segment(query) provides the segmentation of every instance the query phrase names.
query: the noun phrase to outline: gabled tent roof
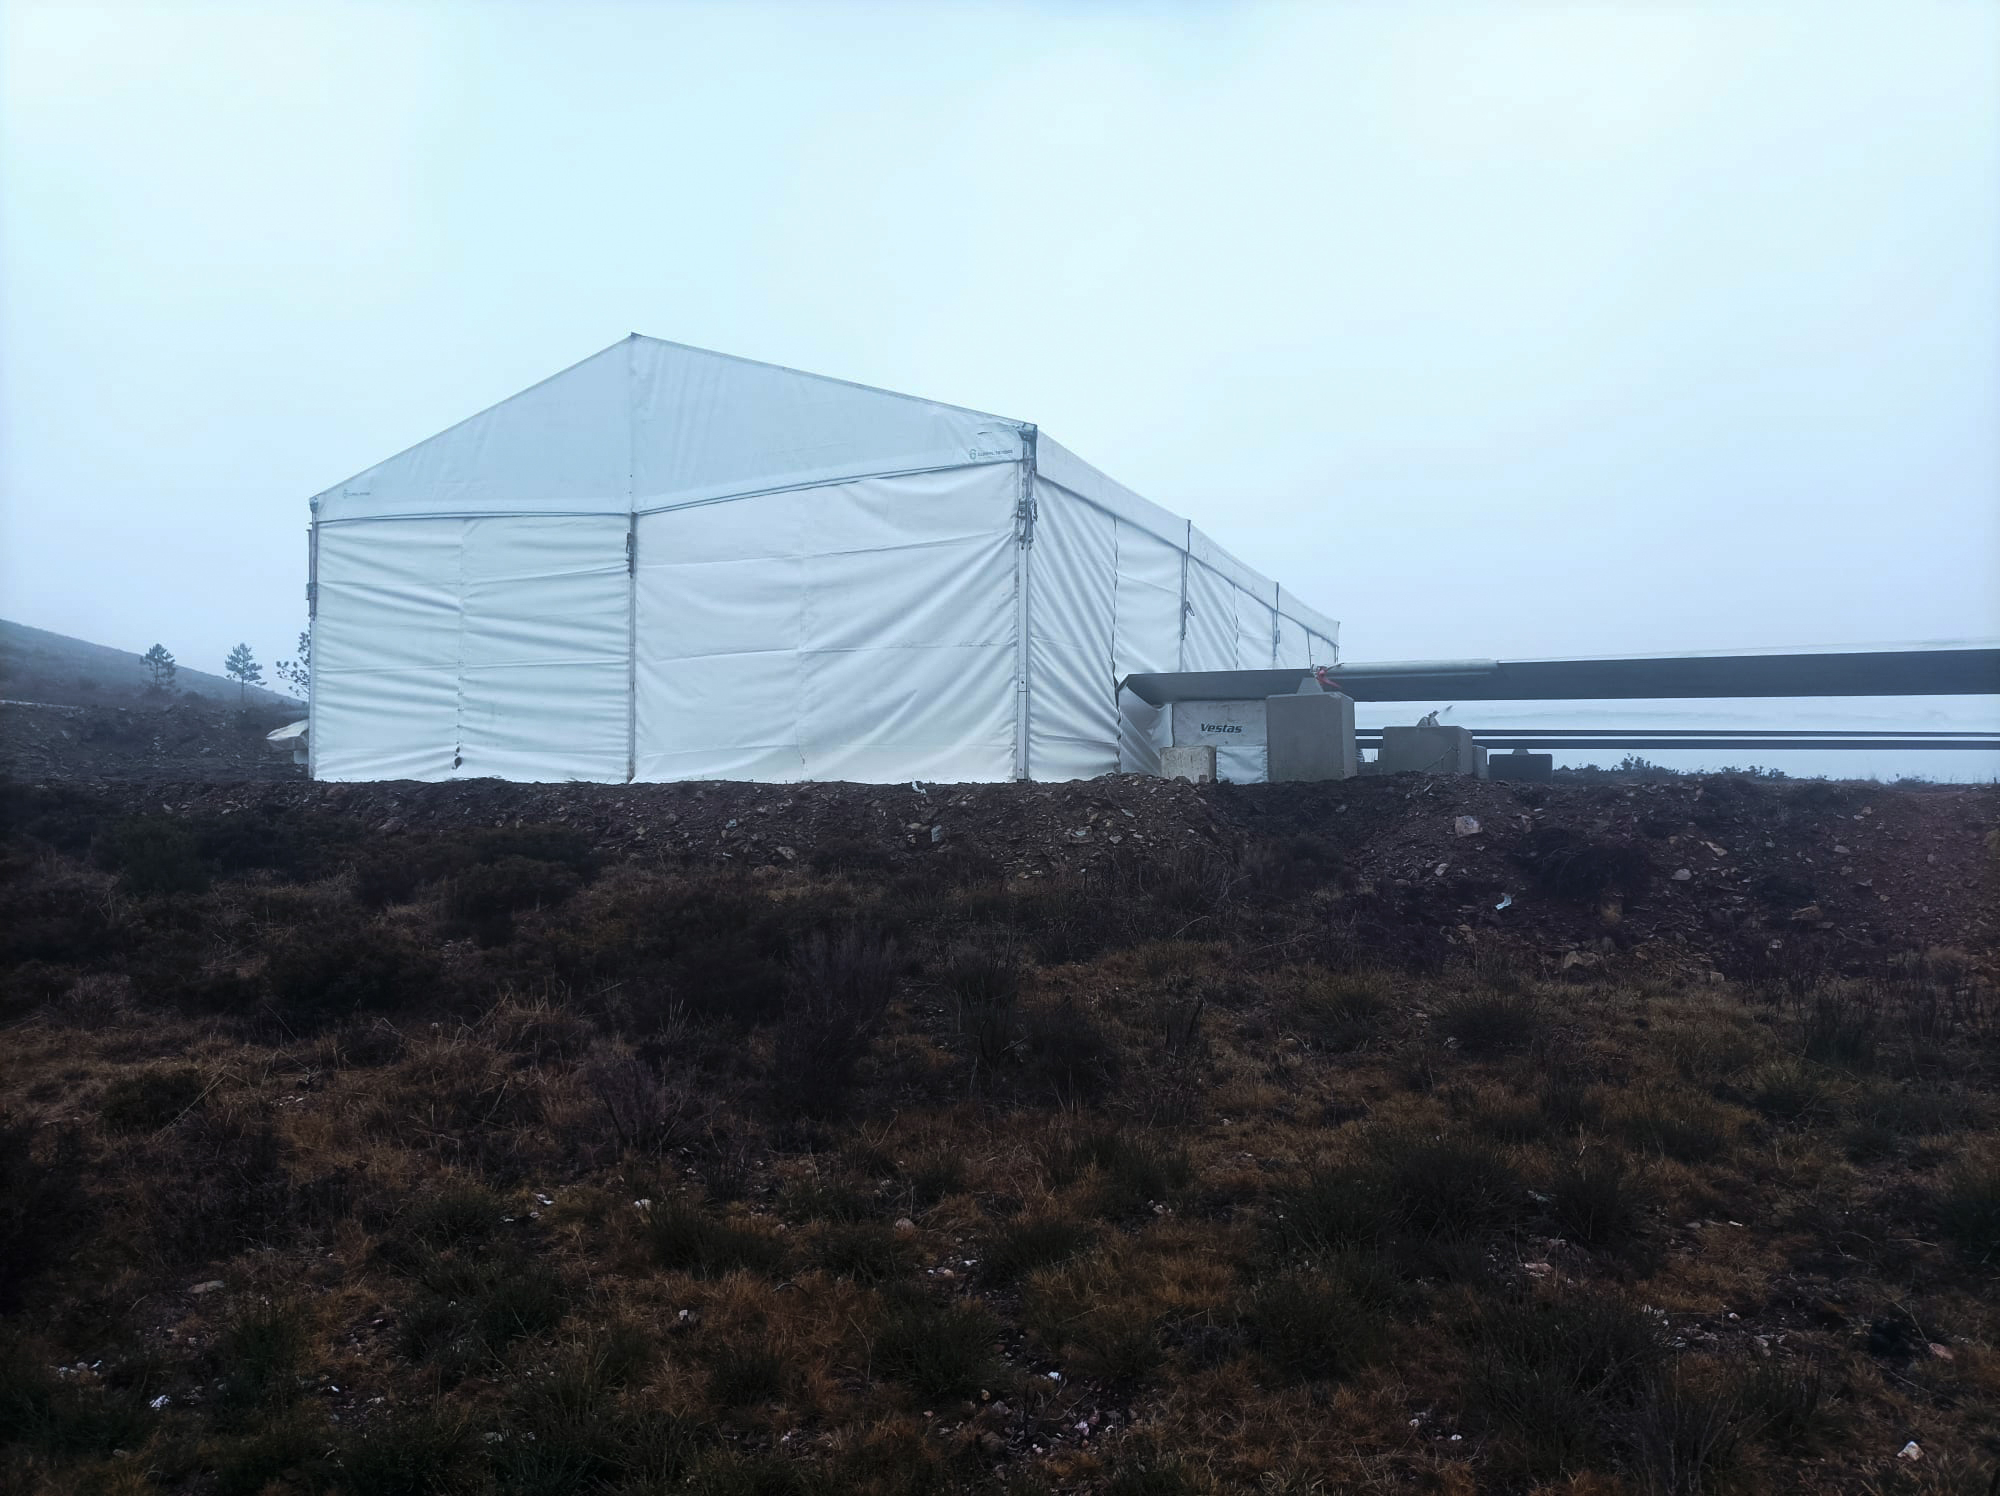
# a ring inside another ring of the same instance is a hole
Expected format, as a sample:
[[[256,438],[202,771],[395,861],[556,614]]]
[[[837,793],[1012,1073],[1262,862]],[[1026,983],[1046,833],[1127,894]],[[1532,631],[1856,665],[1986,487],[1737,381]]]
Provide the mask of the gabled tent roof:
[[[639,512],[853,477],[1017,461],[1027,448],[1024,422],[635,334],[316,496],[315,515],[326,521],[397,516]]]

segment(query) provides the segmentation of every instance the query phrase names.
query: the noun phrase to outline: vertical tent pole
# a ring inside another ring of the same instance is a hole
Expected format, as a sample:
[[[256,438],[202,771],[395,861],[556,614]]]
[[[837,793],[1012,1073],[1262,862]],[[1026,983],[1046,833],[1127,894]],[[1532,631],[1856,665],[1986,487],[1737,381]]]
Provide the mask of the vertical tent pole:
[[[1188,668],[1186,654],[1187,620],[1189,615],[1188,578],[1192,545],[1192,521],[1185,521],[1185,545],[1181,548],[1180,563],[1180,586],[1178,624],[1177,659],[1176,670],[1185,672]]]
[[[627,737],[628,747],[626,783],[636,780],[636,706],[637,684],[636,639],[636,605],[638,544],[636,502],[636,372],[634,366],[638,334],[628,336],[626,365],[628,461],[627,469],[628,527],[625,540],[628,613]]]
[[[1019,428],[1025,452],[1020,464],[1021,484],[1015,518],[1016,664],[1015,779],[1025,781],[1030,777],[1030,645],[1029,560],[1035,517],[1036,452],[1037,428],[1031,425]]]
[[[318,591],[318,569],[319,499],[310,500],[311,519],[308,531],[308,581],[305,596],[308,604],[307,707],[307,764],[309,780],[316,780],[317,740],[315,730],[316,705],[319,694],[316,687],[317,657],[319,652],[312,637],[316,626]]]

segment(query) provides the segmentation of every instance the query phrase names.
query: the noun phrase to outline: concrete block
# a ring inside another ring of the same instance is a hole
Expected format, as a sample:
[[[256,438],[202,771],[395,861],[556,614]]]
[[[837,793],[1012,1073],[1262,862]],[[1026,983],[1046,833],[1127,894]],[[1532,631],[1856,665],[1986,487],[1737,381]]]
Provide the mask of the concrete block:
[[[1489,751],[1486,746],[1474,744],[1474,774],[1479,779],[1484,780],[1489,778]]]
[[[1214,782],[1216,778],[1216,748],[1208,745],[1175,745],[1163,749],[1161,753],[1161,773],[1164,778],[1189,780],[1197,783]]]
[[[1382,773],[1414,772],[1477,775],[1479,767],[1476,747],[1468,730],[1460,727],[1430,726],[1391,726],[1383,728],[1378,762]]]
[[[1495,780],[1521,782],[1546,783],[1552,781],[1553,765],[1553,753],[1535,753],[1520,748],[1508,753],[1492,755],[1489,760],[1489,777]]]
[[[1340,693],[1320,692],[1269,697],[1265,700],[1268,747],[1268,779],[1273,782],[1339,780],[1357,776],[1359,770],[1352,699]]]

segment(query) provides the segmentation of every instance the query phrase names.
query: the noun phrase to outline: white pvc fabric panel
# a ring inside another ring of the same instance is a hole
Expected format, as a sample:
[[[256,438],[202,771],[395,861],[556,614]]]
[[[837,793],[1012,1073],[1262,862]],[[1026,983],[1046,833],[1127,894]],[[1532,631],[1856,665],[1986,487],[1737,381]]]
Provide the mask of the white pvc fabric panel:
[[[644,515],[637,528],[637,778],[994,780],[1010,777],[1014,763],[1016,648],[1014,511],[1020,489],[1017,464],[843,483]]]
[[[1117,523],[1117,570],[1115,579],[1114,672],[1119,679],[1129,674],[1179,670],[1183,613],[1181,589],[1186,566],[1184,552],[1139,526],[1120,519]],[[1158,772],[1160,749],[1167,745],[1170,725],[1166,713],[1125,692],[1119,699],[1119,769],[1124,772]]]
[[[558,512],[624,513],[856,476],[1020,460],[1026,451],[1020,423],[979,412],[635,335],[316,496],[315,511],[322,521],[391,516]]]
[[[1038,482],[1029,574],[1029,692],[1028,769],[1031,778],[1050,780],[1087,778],[1107,772],[1118,763],[1119,728],[1114,628],[1117,566],[1117,521],[1108,513],[1079,502],[1047,482]]]
[[[1110,598],[1111,679],[1141,672],[1247,669],[1327,663],[1337,658],[1337,625],[1302,605],[1190,525],[1126,489],[1043,435],[1037,443],[1037,515],[1031,569],[1036,582],[1031,613],[1036,667],[1031,679],[1030,771],[1033,778],[1070,778],[1111,771],[1156,772],[1171,729],[1166,714],[1113,687],[1116,726],[1108,738],[1094,729],[1095,712],[1080,709],[1074,698],[1094,665],[1096,638],[1073,640],[1074,624],[1043,624],[1046,607],[1065,619],[1082,616],[1070,600],[1089,584],[1093,596]],[[1261,750],[1223,750],[1218,756],[1218,774],[1236,782],[1263,778],[1266,769]],[[1070,516],[1093,513],[1111,524],[1110,565],[1096,531]],[[1061,653],[1040,641],[1060,634],[1067,640]]]
[[[1128,673],[1332,662],[1337,628],[1175,517],[1020,422],[635,335],[315,497],[311,759],[317,779],[673,780],[686,778],[904,780],[1062,779],[1157,768],[1167,720],[1116,686]]]
[[[330,779],[489,777],[554,780],[623,780],[628,763],[628,592],[623,517],[511,516],[474,519],[376,520],[321,526],[317,544],[318,605],[314,622],[312,742],[315,777]]]

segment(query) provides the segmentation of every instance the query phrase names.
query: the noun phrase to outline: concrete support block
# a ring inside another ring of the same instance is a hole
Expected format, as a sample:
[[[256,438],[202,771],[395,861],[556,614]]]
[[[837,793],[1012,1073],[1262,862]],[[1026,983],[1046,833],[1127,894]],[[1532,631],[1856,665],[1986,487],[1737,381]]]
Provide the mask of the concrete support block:
[[[1163,778],[1188,780],[1198,783],[1213,783],[1216,778],[1216,748],[1208,745],[1175,745],[1163,749],[1161,753],[1161,773]]]
[[[1552,753],[1534,753],[1520,748],[1509,753],[1493,754],[1489,760],[1489,777],[1495,780],[1522,782],[1545,783],[1552,781],[1553,757]]]
[[[1479,754],[1469,731],[1459,727],[1429,726],[1390,726],[1383,729],[1378,761],[1381,773],[1420,772],[1427,773],[1477,775],[1479,771]]]
[[[1265,702],[1268,743],[1268,779],[1272,782],[1340,780],[1359,774],[1352,699],[1340,693],[1325,692],[1267,697]]]

